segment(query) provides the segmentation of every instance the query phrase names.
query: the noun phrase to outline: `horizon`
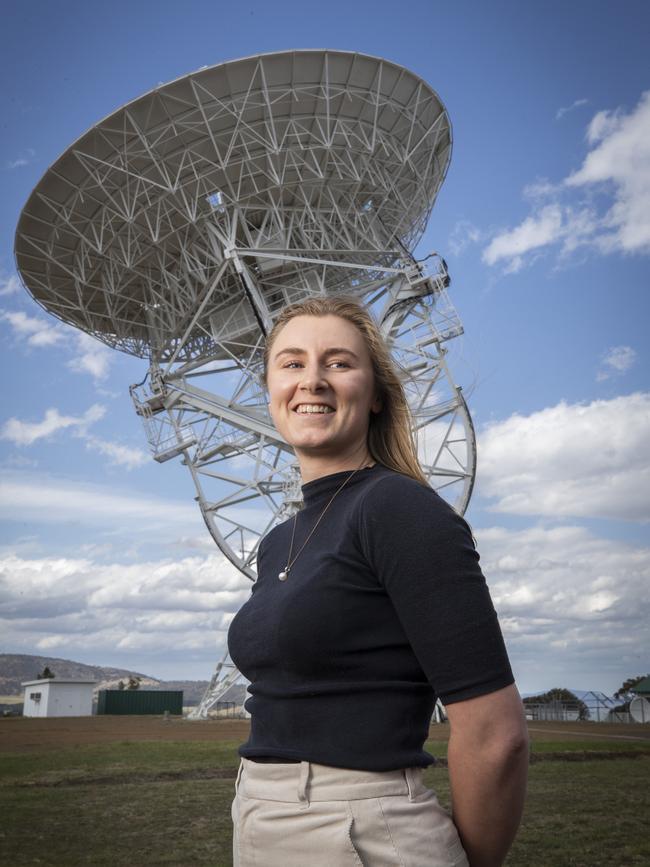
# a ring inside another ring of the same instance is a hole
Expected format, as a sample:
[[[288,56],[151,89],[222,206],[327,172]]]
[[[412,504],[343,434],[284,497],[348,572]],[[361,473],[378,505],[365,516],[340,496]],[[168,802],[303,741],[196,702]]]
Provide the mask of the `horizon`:
[[[160,682],[184,681],[191,682],[209,682],[211,678],[166,678],[131,669],[122,669],[117,666],[88,662],[83,663],[78,661],[61,657],[50,657],[37,654],[0,652],[0,665],[3,656],[24,656],[44,660],[48,663],[62,662],[77,665],[84,665],[106,669],[114,669],[123,673],[143,677]],[[594,688],[581,688],[557,685],[548,689],[519,692],[522,699],[532,696],[541,695],[553,690],[560,689],[573,693],[578,698],[587,693],[600,694],[611,700],[615,698],[613,692],[609,694]],[[650,673],[643,675],[635,675],[643,678],[650,677]],[[241,681],[249,682],[241,675]],[[55,671],[52,678],[58,678]]]

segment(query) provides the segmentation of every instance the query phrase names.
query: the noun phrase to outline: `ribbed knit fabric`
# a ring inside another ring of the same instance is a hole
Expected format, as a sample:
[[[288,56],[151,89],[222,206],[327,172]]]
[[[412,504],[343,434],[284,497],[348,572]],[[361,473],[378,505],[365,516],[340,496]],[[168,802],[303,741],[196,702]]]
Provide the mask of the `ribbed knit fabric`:
[[[434,757],[422,750],[437,695],[446,704],[492,692],[515,682],[499,625],[468,525],[434,490],[379,463],[358,472],[337,496],[283,583],[276,575],[286,567],[294,518],[281,523],[263,539],[258,552],[258,576],[250,596],[231,622],[227,640],[234,665],[251,681],[246,707],[251,714],[250,738],[238,749],[241,757],[280,756],[345,768],[382,771],[430,765]],[[298,551],[330,498],[351,471],[345,470],[303,484],[304,506],[297,516],[293,553]]]

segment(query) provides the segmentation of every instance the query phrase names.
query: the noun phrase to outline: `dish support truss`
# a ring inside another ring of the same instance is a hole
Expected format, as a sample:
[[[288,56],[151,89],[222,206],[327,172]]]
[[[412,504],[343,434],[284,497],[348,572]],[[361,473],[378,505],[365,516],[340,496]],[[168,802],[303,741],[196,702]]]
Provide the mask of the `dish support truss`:
[[[257,282],[255,270],[246,265],[248,250],[229,251],[247,291],[239,301],[210,318],[212,340],[215,354],[176,364],[173,358],[165,365],[153,361],[144,383],[130,388],[136,411],[142,419],[153,456],[161,464],[180,455],[193,479],[201,512],[207,527],[222,553],[251,581],[257,579],[254,564],[260,540],[276,524],[292,516],[301,506],[301,478],[294,452],[272,424],[262,380],[264,332],[254,324],[262,322],[269,328],[275,315],[284,305],[324,293],[306,288],[277,288],[274,308],[257,309],[254,299],[264,297]],[[319,258],[321,267],[362,269],[364,278],[357,299],[371,310],[390,349],[402,378],[411,411],[422,469],[430,484],[462,514],[469,503],[475,474],[476,449],[473,425],[461,388],[453,382],[446,360],[446,343],[464,331],[446,290],[450,280],[445,261],[433,253],[434,269],[427,268],[406,254],[391,268]],[[193,718],[204,718],[240,675],[225,654],[200,705],[192,713]],[[298,258],[293,253],[275,250],[273,259]],[[354,296],[355,279],[352,275],[344,294]],[[368,280],[374,269],[378,279]]]

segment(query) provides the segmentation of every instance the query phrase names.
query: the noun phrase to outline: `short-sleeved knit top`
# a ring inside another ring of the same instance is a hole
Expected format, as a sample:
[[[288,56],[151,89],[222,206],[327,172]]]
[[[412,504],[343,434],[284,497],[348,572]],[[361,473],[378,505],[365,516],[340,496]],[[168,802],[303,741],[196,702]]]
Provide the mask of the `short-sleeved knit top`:
[[[258,576],[250,596],[231,621],[227,644],[234,664],[250,682],[246,708],[251,714],[250,738],[238,749],[241,757],[267,756],[303,760],[343,768],[383,771],[431,764],[435,759],[423,749],[437,695],[446,704],[493,692],[515,682],[498,621],[468,524],[433,489],[378,463],[357,472],[340,492],[292,566],[287,581],[280,581],[277,574],[286,567],[294,517],[275,527],[263,539],[258,550]],[[350,474],[349,469],[317,478],[301,486],[305,504],[296,517],[293,555],[299,550],[329,499]]]

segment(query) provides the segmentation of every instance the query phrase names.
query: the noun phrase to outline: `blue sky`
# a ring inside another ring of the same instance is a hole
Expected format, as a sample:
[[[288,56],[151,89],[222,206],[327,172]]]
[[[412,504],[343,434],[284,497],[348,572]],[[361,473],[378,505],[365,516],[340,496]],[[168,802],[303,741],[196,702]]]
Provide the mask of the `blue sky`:
[[[648,362],[650,243],[650,72],[647,56],[650,10],[645,2],[456,2],[207,3],[147,3],[11,3],[5,10],[0,156],[0,333],[5,398],[0,419],[2,643],[6,652],[45,653],[97,664],[126,666],[159,677],[208,678],[224,644],[228,622],[249,593],[249,584],[224,560],[205,531],[188,472],[177,461],[160,466],[148,457],[144,433],[130,403],[127,386],[142,379],[147,364],[102,346],[45,314],[21,287],[14,270],[13,239],[19,213],[35,184],[61,152],[98,120],[150,89],[202,66],[263,52],[301,48],[343,49],[384,57],[412,70],[436,89],[449,111],[455,136],[451,166],[417,253],[436,249],[446,257],[452,277],[451,295],[466,329],[449,354],[455,379],[464,386],[478,432],[480,470],[469,514],[521,692],[564,686],[613,692],[626,677],[649,671],[650,388]]]

